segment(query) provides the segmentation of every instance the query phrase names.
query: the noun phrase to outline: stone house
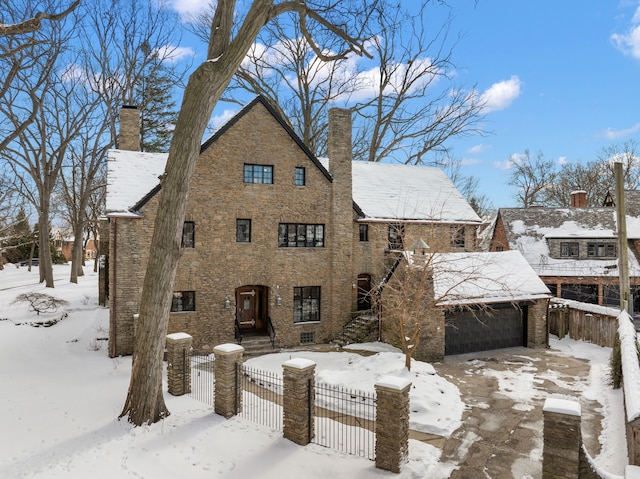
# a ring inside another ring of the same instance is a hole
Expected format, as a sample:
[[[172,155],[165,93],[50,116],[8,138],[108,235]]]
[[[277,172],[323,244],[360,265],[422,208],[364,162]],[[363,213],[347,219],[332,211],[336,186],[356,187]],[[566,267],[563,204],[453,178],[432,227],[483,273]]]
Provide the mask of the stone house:
[[[582,191],[572,192],[571,208],[501,208],[491,230],[490,251],[500,251],[515,250],[520,251],[530,265],[544,282],[555,297],[608,306],[619,307],[618,242],[616,212],[611,195],[607,195],[602,208],[586,207],[586,193]],[[637,200],[638,192],[626,191],[625,196],[628,242],[629,272],[633,295],[637,297],[640,290],[640,264],[638,260],[640,241],[640,211]]]
[[[194,336],[194,350],[209,352],[218,344],[254,337],[271,337],[276,347],[328,342],[335,338],[358,311],[371,309],[371,292],[406,248],[418,239],[428,242],[434,251],[466,252],[477,251],[476,234],[481,220],[440,169],[413,166],[353,162],[351,158],[351,112],[339,109],[330,110],[328,159],[317,159],[267,101],[259,96],[203,143],[190,190],[182,240],[182,253],[177,272],[168,333],[183,331]],[[107,188],[107,220],[101,232],[101,246],[109,248],[102,262],[101,297],[107,298],[110,310],[110,356],[131,354],[141,291],[161,186],[158,177],[163,173],[167,155],[139,152],[137,109],[124,108],[121,113],[121,134],[119,149],[109,152]]]

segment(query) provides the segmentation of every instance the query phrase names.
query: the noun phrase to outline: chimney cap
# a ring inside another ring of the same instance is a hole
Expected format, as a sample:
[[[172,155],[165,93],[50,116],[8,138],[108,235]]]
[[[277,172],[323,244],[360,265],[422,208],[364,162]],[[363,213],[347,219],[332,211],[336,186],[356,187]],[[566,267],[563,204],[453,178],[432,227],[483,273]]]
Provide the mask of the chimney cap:
[[[133,109],[137,110],[138,108],[138,106],[136,105],[127,104],[123,104],[122,107],[122,109]]]

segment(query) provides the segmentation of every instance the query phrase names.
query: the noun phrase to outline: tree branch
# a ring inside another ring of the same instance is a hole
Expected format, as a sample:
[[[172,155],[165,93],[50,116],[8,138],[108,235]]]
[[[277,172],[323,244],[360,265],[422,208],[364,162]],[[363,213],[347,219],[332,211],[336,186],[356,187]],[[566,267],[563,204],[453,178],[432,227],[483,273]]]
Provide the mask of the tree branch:
[[[73,4],[66,10],[57,14],[51,14],[43,12],[39,12],[32,18],[17,24],[12,24],[8,25],[0,24],[0,36],[16,35],[20,34],[29,33],[36,31],[41,27],[41,20],[47,20],[56,21],[65,17],[69,14],[80,4],[80,0],[75,0]]]

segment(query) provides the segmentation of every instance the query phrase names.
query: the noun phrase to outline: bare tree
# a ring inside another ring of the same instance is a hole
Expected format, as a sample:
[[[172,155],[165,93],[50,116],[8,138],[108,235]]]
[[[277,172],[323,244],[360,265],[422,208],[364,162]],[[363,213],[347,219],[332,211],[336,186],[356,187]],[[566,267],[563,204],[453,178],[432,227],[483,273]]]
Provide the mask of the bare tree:
[[[46,51],[40,51],[40,59],[33,69],[26,70],[22,69],[16,73],[16,83],[0,99],[0,113],[18,133],[13,140],[0,149],[0,160],[12,174],[15,188],[37,211],[40,252],[39,270],[41,282],[46,282],[46,287],[53,287],[52,257],[49,246],[50,228],[51,196],[58,178],[61,166],[70,141],[76,133],[86,115],[86,110],[70,111],[70,100],[75,97],[74,83],[65,77],[65,71],[58,69],[61,62],[66,61],[67,46],[73,30],[66,26],[68,18],[42,28],[39,32],[47,37]],[[37,100],[38,108],[32,109],[34,96]]]
[[[341,2],[322,8],[323,3],[264,0],[253,0],[244,15],[236,11],[235,0],[218,0],[211,27],[206,61],[197,67],[190,77],[186,87],[168,156],[150,248],[150,255],[143,284],[138,324],[134,347],[131,378],[127,396],[121,415],[136,425],[154,423],[169,414],[162,393],[162,361],[173,287],[180,251],[180,241],[190,183],[198,156],[203,135],[214,107],[249,50],[262,26],[280,15],[290,12],[297,14],[302,32],[319,56],[330,61],[334,56],[323,53],[321,46],[316,45],[312,36],[316,29],[330,32],[344,40],[338,57],[349,51],[364,53],[361,39],[346,32],[349,19],[353,18],[355,2]],[[233,23],[240,20],[240,26],[234,34]]]
[[[511,165],[511,171],[509,184],[516,187],[515,197],[522,207],[527,208],[536,204],[544,198],[544,193],[554,182],[556,178],[555,166],[553,160],[546,160],[542,152],[538,153],[535,157],[531,156],[528,148],[523,155],[513,155],[509,158]]]
[[[368,11],[367,50],[374,58],[365,65],[357,62],[354,54],[327,64],[313,49],[296,24],[288,16],[278,19],[263,30],[235,75],[224,99],[231,102],[233,93],[239,90],[266,96],[291,123],[292,127],[315,154],[321,156],[326,154],[327,109],[329,105],[342,104],[354,109],[354,160],[379,161],[389,158],[405,163],[433,163],[433,156],[447,150],[446,143],[449,138],[482,132],[478,122],[482,116],[482,103],[474,90],[453,84],[454,68],[452,57],[456,41],[450,41],[451,18],[432,29],[430,14],[437,8],[447,8],[446,3],[424,0],[405,9],[390,1],[380,1]],[[322,43],[329,52],[335,49],[330,38]]]
[[[42,20],[56,21],[64,18],[76,9],[76,7],[80,4],[80,0],[75,0],[67,9],[57,13],[37,12],[33,17],[11,24],[0,23],[0,36],[18,35],[22,34],[35,32],[41,28]]]

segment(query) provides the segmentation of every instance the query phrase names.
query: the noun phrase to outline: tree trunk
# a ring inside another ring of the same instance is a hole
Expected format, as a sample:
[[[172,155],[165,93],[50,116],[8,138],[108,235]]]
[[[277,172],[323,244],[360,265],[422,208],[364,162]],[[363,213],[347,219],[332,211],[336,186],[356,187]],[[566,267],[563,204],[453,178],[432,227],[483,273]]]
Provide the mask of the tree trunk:
[[[39,219],[39,262],[40,282],[45,282],[45,286],[48,288],[54,288],[54,283],[52,265],[52,258],[49,237],[49,210],[40,212]]]
[[[72,252],[72,260],[70,278],[70,282],[77,284],[79,276],[83,276],[82,259],[83,259],[82,226],[76,226],[74,233],[74,242]]]

